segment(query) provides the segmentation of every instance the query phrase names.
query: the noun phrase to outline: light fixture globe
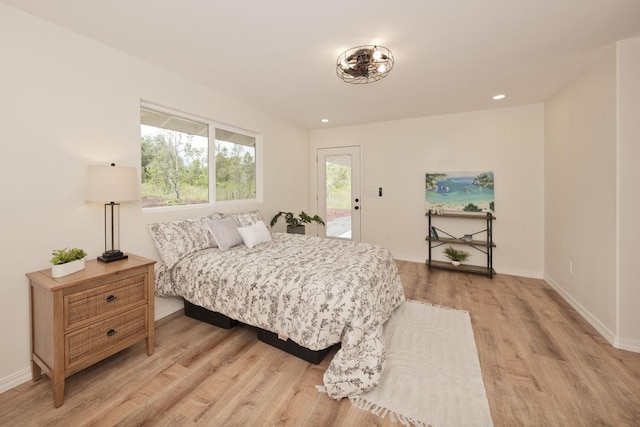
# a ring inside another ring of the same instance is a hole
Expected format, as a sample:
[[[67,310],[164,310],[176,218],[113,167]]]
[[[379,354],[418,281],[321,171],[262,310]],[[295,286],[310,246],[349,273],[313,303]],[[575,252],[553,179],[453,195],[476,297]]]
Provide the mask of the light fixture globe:
[[[345,82],[355,84],[365,84],[377,81],[387,76],[394,64],[394,58],[391,52],[388,48],[381,46],[367,45],[352,48],[344,52],[337,58],[336,71],[339,78]]]

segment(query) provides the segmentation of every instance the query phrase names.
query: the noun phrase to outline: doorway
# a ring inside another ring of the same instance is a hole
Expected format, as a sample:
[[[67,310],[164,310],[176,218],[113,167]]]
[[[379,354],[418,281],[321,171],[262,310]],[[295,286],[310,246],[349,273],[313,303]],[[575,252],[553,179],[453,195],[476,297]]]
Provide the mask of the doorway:
[[[325,220],[324,237],[348,240],[359,242],[360,238],[361,197],[360,192],[360,147],[355,146],[351,147],[323,148],[317,149],[317,156],[318,210],[321,217]]]

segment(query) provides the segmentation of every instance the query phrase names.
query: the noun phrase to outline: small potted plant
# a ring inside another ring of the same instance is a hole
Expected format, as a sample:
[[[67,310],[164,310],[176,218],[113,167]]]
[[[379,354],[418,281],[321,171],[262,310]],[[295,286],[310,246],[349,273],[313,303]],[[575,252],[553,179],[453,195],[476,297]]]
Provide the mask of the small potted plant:
[[[87,255],[84,250],[77,248],[69,249],[68,248],[54,250],[52,254],[53,258],[49,261],[53,264],[52,269],[52,277],[56,278],[68,275],[85,268],[85,261],[84,259]]]
[[[323,219],[317,215],[311,216],[302,211],[297,218],[293,213],[280,211],[271,219],[270,226],[273,227],[281,216],[284,215],[285,221],[287,224],[287,232],[291,234],[305,234],[305,228],[304,224],[309,223],[313,221],[321,225],[325,225]]]
[[[462,250],[458,250],[452,247],[453,246],[448,246],[444,251],[445,256],[450,259],[453,265],[457,267],[463,262],[467,260],[470,256],[469,252]]]

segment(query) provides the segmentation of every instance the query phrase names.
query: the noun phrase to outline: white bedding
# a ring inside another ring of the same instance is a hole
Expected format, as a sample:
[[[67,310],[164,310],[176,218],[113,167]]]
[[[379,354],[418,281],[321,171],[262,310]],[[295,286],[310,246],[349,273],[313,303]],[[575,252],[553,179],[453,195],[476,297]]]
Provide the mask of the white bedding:
[[[357,243],[292,234],[274,233],[272,242],[262,243],[250,249],[242,245],[223,251],[217,248],[204,249],[185,256],[170,269],[159,268],[156,282],[157,294],[167,296],[181,296],[192,303],[248,324],[276,333],[312,350],[320,350],[340,342],[341,346],[324,375],[324,385],[329,396],[336,399],[359,394],[371,389],[378,383],[384,364],[385,356],[382,326],[392,312],[405,298],[395,262],[388,250],[376,245]]]

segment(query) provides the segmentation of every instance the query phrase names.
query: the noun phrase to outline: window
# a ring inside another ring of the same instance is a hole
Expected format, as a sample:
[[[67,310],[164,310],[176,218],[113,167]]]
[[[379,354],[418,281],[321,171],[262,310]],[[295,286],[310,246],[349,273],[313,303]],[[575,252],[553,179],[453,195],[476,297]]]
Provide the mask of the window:
[[[241,134],[216,128],[215,137],[216,151],[215,155],[216,183],[216,201],[254,199],[256,195],[256,138]]]
[[[228,129],[205,120],[177,116],[179,115],[141,106],[141,163],[142,177],[141,196],[143,208],[208,204],[212,201],[248,200],[257,198],[257,136],[242,131]]]
[[[143,208],[174,205],[205,204],[209,202],[208,134],[208,124],[194,121],[155,111],[141,108],[141,172],[142,178],[141,195]]]

